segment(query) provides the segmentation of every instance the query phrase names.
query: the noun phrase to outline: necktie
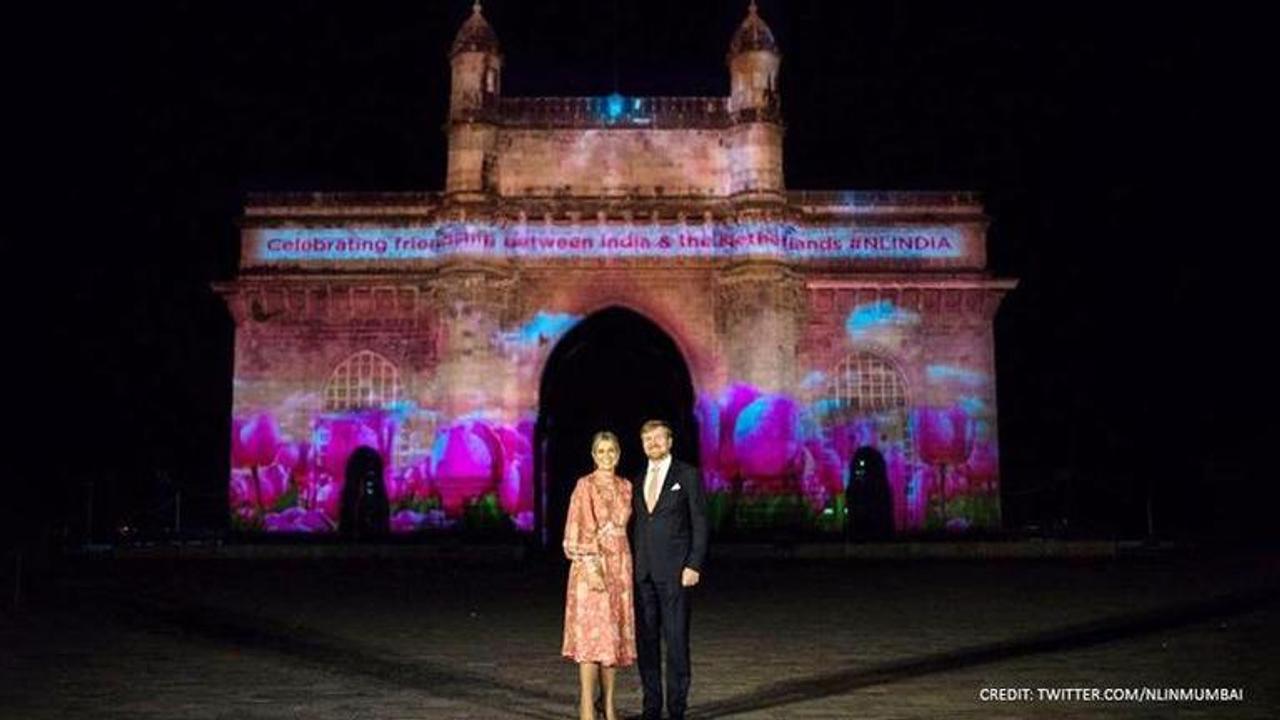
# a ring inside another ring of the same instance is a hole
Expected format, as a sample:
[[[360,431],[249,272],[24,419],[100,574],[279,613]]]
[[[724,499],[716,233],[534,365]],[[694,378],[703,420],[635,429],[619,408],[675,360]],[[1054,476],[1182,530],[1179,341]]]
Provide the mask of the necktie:
[[[655,506],[659,488],[658,473],[658,465],[651,465],[649,470],[645,488],[645,497],[647,508],[651,514]]]

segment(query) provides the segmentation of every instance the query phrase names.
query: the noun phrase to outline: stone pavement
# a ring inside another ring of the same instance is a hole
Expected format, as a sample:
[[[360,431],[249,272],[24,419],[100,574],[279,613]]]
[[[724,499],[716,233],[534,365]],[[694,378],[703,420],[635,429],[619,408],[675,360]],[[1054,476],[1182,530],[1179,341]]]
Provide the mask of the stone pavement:
[[[694,672],[690,716],[701,718],[1129,718],[1270,718],[1280,716],[1280,623],[1280,561],[1265,556],[1177,555],[1171,557],[977,562],[723,559],[711,565],[693,607]],[[438,560],[360,558],[269,560],[80,559],[68,565],[19,609],[0,616],[0,718],[312,718],[324,720],[423,718],[575,718],[576,669],[558,656],[565,565],[554,560],[451,563]],[[982,688],[1063,688],[1243,688],[1244,702],[983,702]],[[638,679],[630,669],[620,674],[620,710],[624,716],[639,712]]]

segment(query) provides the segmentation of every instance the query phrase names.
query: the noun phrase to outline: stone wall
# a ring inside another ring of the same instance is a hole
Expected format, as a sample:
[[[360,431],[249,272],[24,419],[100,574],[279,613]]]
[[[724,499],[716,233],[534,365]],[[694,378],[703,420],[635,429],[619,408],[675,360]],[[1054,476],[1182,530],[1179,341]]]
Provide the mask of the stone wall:
[[[508,129],[500,132],[497,143],[496,180],[498,193],[503,196],[540,195],[727,195],[729,169],[723,131],[718,130],[569,129],[551,130],[524,130]]]

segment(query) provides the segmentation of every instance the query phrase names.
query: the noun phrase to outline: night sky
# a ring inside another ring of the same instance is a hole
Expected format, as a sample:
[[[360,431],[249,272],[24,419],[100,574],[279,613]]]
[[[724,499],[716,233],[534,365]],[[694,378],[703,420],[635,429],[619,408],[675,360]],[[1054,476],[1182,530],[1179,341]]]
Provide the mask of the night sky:
[[[1146,497],[1151,493],[1158,535],[1227,537],[1273,532],[1260,503],[1266,435],[1275,429],[1271,361],[1260,350],[1273,328],[1261,286],[1246,279],[1260,253],[1240,245],[1225,225],[1226,207],[1247,180],[1222,166],[1243,145],[1222,101],[1246,83],[1219,55],[1217,22],[1202,9],[1141,12],[1121,4],[807,2],[764,0],[759,4],[782,49],[781,92],[786,124],[786,182],[790,189],[956,189],[982,192],[993,220],[988,242],[993,274],[1022,280],[997,317],[998,379],[1005,522],[1011,530],[1067,517],[1073,534],[1140,537],[1147,531]],[[470,9],[467,0],[404,3],[219,2],[105,3],[55,24],[57,42],[30,86],[44,153],[31,183],[47,204],[41,242],[19,248],[22,264],[56,269],[53,275],[19,273],[20,329],[48,351],[22,354],[37,382],[18,382],[24,423],[33,432],[9,477],[22,491],[20,528],[50,531],[81,513],[86,481],[98,488],[100,519],[160,513],[172,486],[187,493],[189,527],[224,528],[233,324],[208,283],[235,276],[238,217],[248,191],[443,189],[449,42]],[[724,53],[746,0],[691,2],[489,0],[484,11],[503,43],[506,95],[724,95],[729,89]],[[156,479],[155,468],[167,469],[170,486]]]

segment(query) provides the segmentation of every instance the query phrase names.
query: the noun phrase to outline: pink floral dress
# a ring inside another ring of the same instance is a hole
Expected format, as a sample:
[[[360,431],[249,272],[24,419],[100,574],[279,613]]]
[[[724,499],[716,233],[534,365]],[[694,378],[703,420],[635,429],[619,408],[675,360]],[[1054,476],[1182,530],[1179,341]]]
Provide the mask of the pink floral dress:
[[[563,544],[565,554],[571,561],[568,578],[562,655],[577,662],[592,662],[610,666],[627,666],[635,661],[635,634],[632,565],[626,530],[631,511],[632,488],[628,481],[615,475],[592,474],[579,479],[571,497]],[[593,589],[588,573],[598,573],[603,576],[603,589]]]

